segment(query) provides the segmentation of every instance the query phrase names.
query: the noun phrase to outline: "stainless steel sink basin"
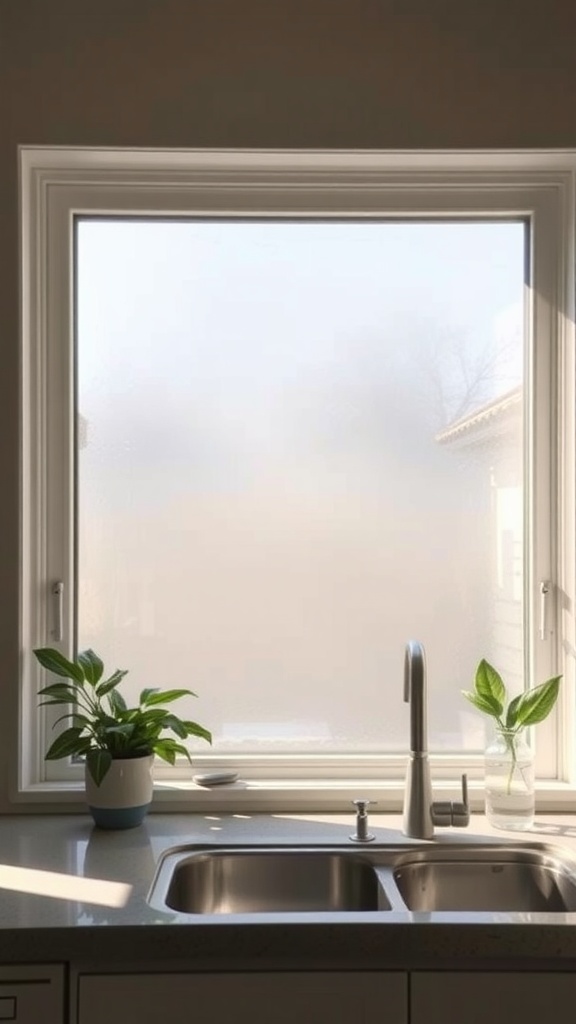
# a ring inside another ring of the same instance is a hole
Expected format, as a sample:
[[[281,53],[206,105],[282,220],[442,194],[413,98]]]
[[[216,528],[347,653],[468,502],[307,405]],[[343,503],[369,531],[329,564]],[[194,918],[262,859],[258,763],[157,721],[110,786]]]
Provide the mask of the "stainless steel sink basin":
[[[523,914],[523,920],[538,914],[576,913],[576,861],[567,853],[544,844],[514,843],[466,843],[402,844],[358,849],[349,847],[189,847],[167,851],[161,859],[149,897],[152,906],[196,918],[200,915],[284,914],[289,913],[339,914],[362,913],[402,914],[443,912]]]
[[[301,851],[265,851],[240,850],[207,852],[186,857],[178,862],[174,867],[165,897],[166,906],[176,910],[196,914],[234,914],[276,912],[370,911],[390,908],[370,863],[346,853]]]
[[[557,858],[541,851],[527,849],[469,850],[463,848],[455,855],[453,851],[428,851],[419,853],[394,868],[394,880],[407,907],[413,911],[423,912],[444,911],[478,911],[540,913],[576,911],[576,882]]]

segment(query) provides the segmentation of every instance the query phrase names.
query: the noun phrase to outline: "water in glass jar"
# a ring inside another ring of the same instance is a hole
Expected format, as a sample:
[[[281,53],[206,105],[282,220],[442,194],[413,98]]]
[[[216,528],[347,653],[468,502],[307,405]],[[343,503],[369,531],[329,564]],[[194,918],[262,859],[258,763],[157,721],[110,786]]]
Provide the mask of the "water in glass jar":
[[[534,769],[531,751],[518,751],[515,763],[506,751],[499,754],[486,752],[485,765],[485,785],[486,815],[491,824],[498,828],[523,831],[531,828],[534,821]]]

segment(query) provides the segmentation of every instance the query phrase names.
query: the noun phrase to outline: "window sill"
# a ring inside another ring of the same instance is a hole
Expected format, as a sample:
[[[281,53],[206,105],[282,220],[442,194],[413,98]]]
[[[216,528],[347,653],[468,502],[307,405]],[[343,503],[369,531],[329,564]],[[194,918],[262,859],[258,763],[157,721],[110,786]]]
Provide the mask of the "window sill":
[[[348,782],[340,780],[293,780],[269,778],[248,780],[210,788],[198,786],[190,780],[156,780],[151,813],[200,812],[208,810],[234,813],[325,812],[344,811],[356,797],[366,799],[374,804],[376,813],[397,813],[402,810],[404,786],[396,780],[389,782],[371,779],[358,779]],[[31,813],[42,811],[49,813],[85,813],[84,788],[82,782],[48,782],[29,786],[13,794],[10,805],[2,810],[10,812]],[[554,780],[542,780],[536,784],[537,810],[541,812],[573,812],[576,805],[576,786]],[[484,790],[480,779],[469,782],[469,799],[472,812],[484,812]],[[434,797],[457,800],[459,794],[457,785],[452,781],[433,781]]]

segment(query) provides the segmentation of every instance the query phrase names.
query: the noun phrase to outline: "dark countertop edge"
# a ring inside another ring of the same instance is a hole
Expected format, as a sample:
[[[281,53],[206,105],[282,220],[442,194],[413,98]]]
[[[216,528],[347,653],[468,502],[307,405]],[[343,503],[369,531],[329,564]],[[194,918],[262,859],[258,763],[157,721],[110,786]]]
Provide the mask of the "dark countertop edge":
[[[527,970],[576,971],[576,926],[507,924],[493,925],[445,923],[379,925],[352,924],[341,927],[325,924],[229,924],[196,926],[119,925],[104,933],[102,925],[94,926],[0,930],[0,963],[71,963],[78,971],[83,968],[105,973],[154,971],[341,970]]]

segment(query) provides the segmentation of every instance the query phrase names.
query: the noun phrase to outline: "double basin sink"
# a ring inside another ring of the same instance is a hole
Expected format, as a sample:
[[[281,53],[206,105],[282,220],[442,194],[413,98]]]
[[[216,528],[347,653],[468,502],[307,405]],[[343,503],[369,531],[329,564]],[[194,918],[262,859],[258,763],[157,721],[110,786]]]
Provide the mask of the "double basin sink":
[[[383,846],[363,849],[343,847],[190,847],[167,851],[161,859],[148,900],[153,907],[193,916],[207,915],[284,914],[288,913],[461,912],[469,914],[483,912],[530,915],[576,913],[576,861],[565,851],[540,843],[468,843]]]

